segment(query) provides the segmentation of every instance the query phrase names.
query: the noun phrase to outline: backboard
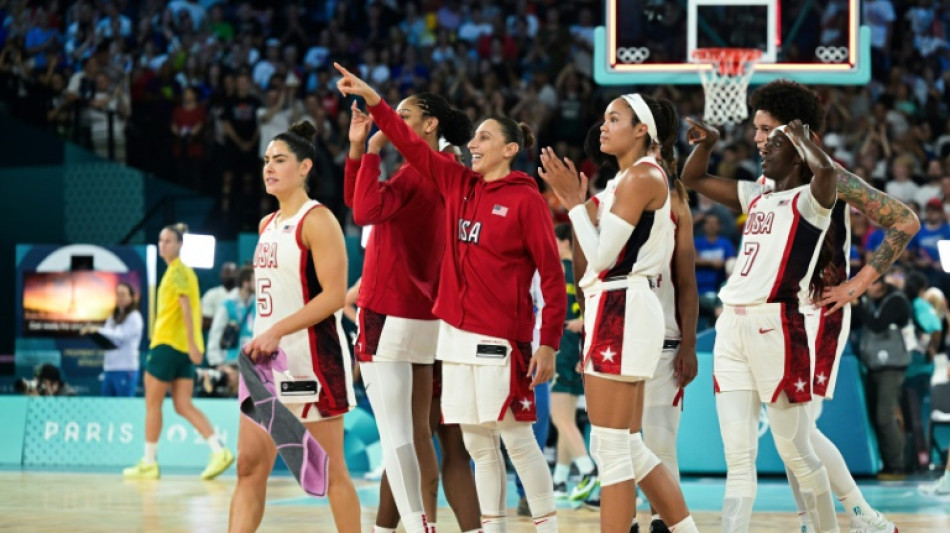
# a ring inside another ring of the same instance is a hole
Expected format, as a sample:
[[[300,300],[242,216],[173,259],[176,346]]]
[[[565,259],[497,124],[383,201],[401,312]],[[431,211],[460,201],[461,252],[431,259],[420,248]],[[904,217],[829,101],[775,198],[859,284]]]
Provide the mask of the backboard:
[[[754,86],[781,78],[793,79],[801,83],[834,85],[865,84],[870,80],[870,29],[860,26],[860,0],[606,0],[605,26],[595,30],[594,72],[596,83],[604,85],[696,84],[700,83],[699,70],[712,67],[691,59],[696,48],[724,47],[757,48],[763,53],[751,81]]]

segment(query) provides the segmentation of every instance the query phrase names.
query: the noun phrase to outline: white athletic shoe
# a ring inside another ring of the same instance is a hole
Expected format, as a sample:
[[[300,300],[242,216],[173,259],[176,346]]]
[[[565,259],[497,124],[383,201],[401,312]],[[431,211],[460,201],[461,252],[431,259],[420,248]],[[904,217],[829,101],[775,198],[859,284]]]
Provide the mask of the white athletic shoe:
[[[887,520],[883,514],[878,511],[874,511],[874,514],[866,515],[851,515],[850,522],[850,529],[851,533],[898,533],[898,528],[891,522]]]
[[[934,493],[942,496],[946,495],[950,495],[950,471],[947,471],[938,481],[934,487]]]
[[[370,481],[380,481],[384,472],[385,468],[382,462],[378,467],[368,472],[364,475],[364,479]]]

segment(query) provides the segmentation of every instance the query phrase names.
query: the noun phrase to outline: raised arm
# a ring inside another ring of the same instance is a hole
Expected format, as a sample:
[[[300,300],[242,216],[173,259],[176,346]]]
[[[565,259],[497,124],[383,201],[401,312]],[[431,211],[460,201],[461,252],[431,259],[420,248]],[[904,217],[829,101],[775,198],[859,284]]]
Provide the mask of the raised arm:
[[[418,136],[381,97],[378,93],[362,80],[335,62],[334,65],[343,76],[336,85],[342,94],[359,96],[365,99],[369,110],[378,127],[406,160],[410,164],[424,177],[432,181],[444,196],[451,185],[459,183],[468,170],[461,164],[443,157],[429,146],[427,142]]]
[[[836,187],[835,164],[829,155],[814,143],[800,120],[796,119],[789,123],[785,131],[793,143],[803,149],[805,162],[813,173],[813,177],[810,183],[810,191],[821,206],[827,209],[833,207],[837,195]]]
[[[868,219],[884,229],[885,233],[883,241],[873,253],[865,266],[850,280],[840,285],[826,289],[822,295],[821,306],[833,305],[828,312],[833,312],[852,300],[863,295],[868,286],[885,273],[896,262],[920,228],[920,223],[916,214],[900,201],[873,187],[858,176],[836,164],[836,185],[838,198],[859,209]]]
[[[699,308],[695,266],[695,244],[693,236],[693,226],[691,213],[688,203],[674,191],[671,195],[671,207],[676,219],[675,245],[672,268],[673,281],[675,285],[676,307],[681,333],[681,343],[673,362],[676,379],[680,387],[686,387],[695,377],[697,372],[696,341]]]
[[[353,203],[353,215],[355,223],[360,226],[383,223],[396,215],[405,204],[413,189],[413,182],[419,181],[413,170],[398,172],[386,182],[379,182],[381,160],[378,151],[374,153],[372,147],[369,152],[364,154],[356,180]],[[380,131],[375,135],[381,135]]]
[[[741,209],[736,181],[712,175],[707,172],[711,153],[719,138],[719,133],[717,129],[700,121],[696,121],[686,118],[690,125],[687,135],[689,143],[695,147],[688,157],[681,173],[681,178],[685,185],[711,199],[735,210]]]
[[[353,199],[357,175],[361,168],[360,162],[365,151],[365,143],[372,125],[372,119],[358,108],[356,101],[354,100],[351,107],[351,119],[348,137],[350,143],[344,171],[344,202],[348,207],[353,208]]]

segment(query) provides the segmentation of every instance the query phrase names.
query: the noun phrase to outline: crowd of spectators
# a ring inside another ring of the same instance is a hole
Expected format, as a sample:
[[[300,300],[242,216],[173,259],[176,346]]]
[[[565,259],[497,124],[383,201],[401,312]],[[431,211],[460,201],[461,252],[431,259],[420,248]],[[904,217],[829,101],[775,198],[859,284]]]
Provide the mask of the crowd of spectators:
[[[475,119],[492,114],[505,114],[533,126],[541,146],[552,146],[594,176],[596,170],[581,150],[587,129],[598,119],[606,102],[622,89],[596,86],[592,76],[594,28],[603,22],[603,1],[379,0],[326,0],[321,2],[186,0],[0,0],[0,110],[39,125],[110,157],[217,198],[218,234],[255,230],[260,216],[275,206],[260,190],[259,164],[268,139],[303,117],[316,125],[317,160],[310,194],[330,206],[348,228],[355,230],[341,201],[349,102],[336,92],[333,60],[355,69],[393,103],[416,91],[441,93]],[[822,141],[841,164],[911,206],[919,214],[923,227],[899,262],[902,268],[922,272],[928,284],[948,295],[950,280],[939,263],[938,241],[950,238],[950,15],[950,1],[865,0],[862,4],[862,23],[871,27],[873,80],[865,86],[816,86],[828,111]],[[735,255],[742,217],[703,198],[693,198],[704,320],[710,325],[717,315],[715,294]],[[750,180],[760,173],[749,127],[726,130],[711,165],[715,174]],[[852,271],[859,269],[882,241],[883,232],[853,212]],[[699,117],[704,103],[700,87],[637,87],[676,101],[681,117]],[[815,18],[821,23],[840,16],[844,0],[831,0]],[[528,153],[515,166],[532,174],[538,163]],[[681,158],[689,153],[684,120],[677,149]],[[552,216],[565,220],[552,198]],[[398,156],[386,158],[390,169]]]

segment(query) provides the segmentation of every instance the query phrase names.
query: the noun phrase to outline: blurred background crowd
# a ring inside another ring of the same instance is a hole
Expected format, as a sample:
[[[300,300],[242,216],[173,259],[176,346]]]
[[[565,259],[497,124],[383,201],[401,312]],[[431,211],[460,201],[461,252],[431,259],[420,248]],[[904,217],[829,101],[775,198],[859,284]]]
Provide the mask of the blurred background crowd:
[[[315,124],[318,159],[310,194],[332,208],[350,233],[358,232],[341,200],[350,103],[336,92],[333,60],[356,69],[392,103],[419,90],[442,94],[474,119],[498,112],[530,124],[539,135],[539,142],[578,162],[590,176],[597,170],[582,152],[584,136],[618,88],[598,87],[591,77],[595,27],[603,22],[603,1],[379,0],[325,0],[320,2],[187,0],[0,0],[0,111],[40,126],[103,155],[217,199],[214,233],[222,237],[255,230],[260,217],[275,207],[260,188],[260,161],[268,139],[304,117]],[[873,312],[888,290],[906,292],[909,318],[919,339],[916,357],[896,387],[906,403],[898,418],[877,421],[879,431],[913,433],[927,414],[927,388],[918,384],[933,373],[933,355],[945,352],[946,302],[950,281],[940,265],[937,241],[950,239],[950,18],[949,0],[862,1],[862,23],[872,27],[873,81],[865,86],[817,87],[828,113],[822,142],[840,163],[912,207],[923,226],[883,288],[867,298]],[[712,326],[719,311],[715,296],[735,256],[743,217],[702,197],[693,197],[698,281],[703,304],[701,327]],[[760,174],[750,126],[726,130],[710,168],[716,175],[752,180]],[[852,211],[852,273],[857,271],[883,240],[883,231]],[[698,86],[637,87],[676,101],[682,118],[700,116],[704,94]],[[910,460],[885,466],[895,472],[924,462],[918,442]],[[816,13],[803,31],[819,32],[833,13]],[[516,166],[534,175],[536,154],[527,153]],[[684,120],[677,149],[681,159],[689,153]],[[551,198],[552,218],[567,220]],[[240,292],[240,284],[232,271],[229,290]],[[666,16],[684,16],[671,1]],[[385,159],[389,170],[399,163],[397,153]],[[216,309],[206,309],[206,319],[213,319]],[[610,176],[597,176],[594,188]]]

